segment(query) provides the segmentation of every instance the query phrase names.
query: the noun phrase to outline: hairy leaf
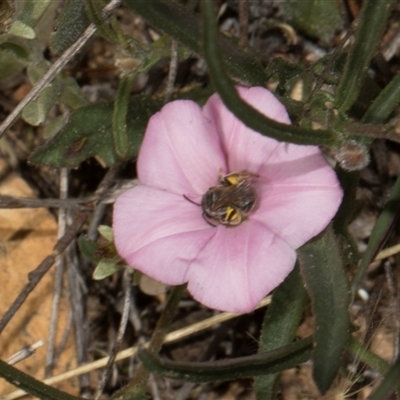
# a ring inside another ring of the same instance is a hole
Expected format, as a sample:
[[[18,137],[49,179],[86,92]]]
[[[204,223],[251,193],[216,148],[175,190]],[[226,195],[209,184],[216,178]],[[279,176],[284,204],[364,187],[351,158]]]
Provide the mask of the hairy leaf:
[[[313,355],[313,361],[314,365],[313,376],[320,391],[324,394],[330,387],[338,371],[343,351],[348,342],[349,334],[349,323],[348,310],[350,299],[347,279],[343,267],[340,251],[331,227],[329,226],[324,232],[299,249],[299,259],[301,270],[307,289],[312,300],[316,321],[316,326],[314,335],[315,347]]]
[[[94,104],[83,107],[72,114],[67,124],[56,136],[34,152],[31,159],[32,163],[48,165],[54,167],[76,167],[83,161],[93,156],[97,156],[104,165],[109,166],[121,161],[115,150],[112,129],[113,103]],[[131,99],[128,109],[127,125],[128,145],[126,158],[132,157],[137,154],[147,122],[150,116],[160,109],[162,105],[162,100],[151,100],[143,96],[138,96]]]

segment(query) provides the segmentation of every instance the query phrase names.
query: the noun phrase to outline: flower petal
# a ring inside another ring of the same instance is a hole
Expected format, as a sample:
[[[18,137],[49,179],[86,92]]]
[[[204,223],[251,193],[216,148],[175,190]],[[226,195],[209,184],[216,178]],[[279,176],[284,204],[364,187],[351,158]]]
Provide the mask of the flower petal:
[[[215,228],[215,235],[206,244],[196,259],[192,262],[188,273],[189,281],[188,288],[195,299],[209,307],[223,311],[236,312],[251,312],[262,299],[266,295],[281,283],[294,267],[296,256],[295,251],[281,239],[273,234],[260,223],[248,220],[236,227],[230,228],[219,226]]]
[[[275,140],[262,135],[249,128],[239,120],[226,108],[218,95],[214,94],[208,101],[204,107],[204,115],[213,120],[216,127],[216,132],[221,138],[222,142],[222,146],[227,156],[229,172],[238,172],[245,171],[258,173],[260,166],[267,162],[269,157],[280,143]],[[290,124],[290,120],[285,108],[273,94],[265,88],[259,87],[243,88],[245,87],[237,87],[239,94],[245,101],[270,118],[280,122]]]
[[[169,285],[181,284],[187,281],[186,272],[190,264],[197,256],[199,251],[214,233],[214,229],[203,219],[201,208],[178,195],[141,185],[129,190],[118,197],[114,206],[113,227],[116,248],[119,254],[126,260],[128,264],[157,280]]]
[[[250,218],[258,221],[285,241],[292,247],[296,249],[303,245],[310,239],[322,231],[329,223],[336,213],[342,199],[342,191],[332,170],[325,171],[325,183],[305,179],[303,183],[300,176],[298,184],[284,185],[275,184],[258,186],[258,190],[260,201],[259,207],[256,211]]]
[[[187,100],[178,100],[165,105],[162,110],[151,117],[146,132],[140,151],[138,161],[138,173],[140,181],[146,185],[169,191],[181,195],[202,195],[211,186],[217,183],[218,173],[220,169],[226,170],[226,161],[220,145],[220,140],[211,126],[213,122],[204,118],[202,110],[195,102]]]

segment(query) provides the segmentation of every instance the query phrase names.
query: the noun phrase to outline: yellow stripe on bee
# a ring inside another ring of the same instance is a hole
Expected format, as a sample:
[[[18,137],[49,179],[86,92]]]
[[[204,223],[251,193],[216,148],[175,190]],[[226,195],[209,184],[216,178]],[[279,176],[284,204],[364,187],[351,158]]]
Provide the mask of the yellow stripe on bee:
[[[227,183],[231,185],[236,185],[243,179],[241,178],[236,173],[235,176],[227,176],[224,178]]]
[[[224,223],[235,225],[240,223],[242,219],[240,214],[235,207],[229,206],[226,209],[226,213],[224,219]]]
[[[254,174],[248,173],[232,173],[223,177],[223,179],[227,184],[232,185],[237,185],[241,182],[245,180],[254,176]]]

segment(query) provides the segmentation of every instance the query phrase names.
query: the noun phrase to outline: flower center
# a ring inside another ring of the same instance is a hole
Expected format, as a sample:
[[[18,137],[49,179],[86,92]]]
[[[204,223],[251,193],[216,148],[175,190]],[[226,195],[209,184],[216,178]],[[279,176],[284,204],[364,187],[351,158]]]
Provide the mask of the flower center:
[[[236,226],[243,222],[250,215],[256,210],[258,203],[258,198],[257,193],[251,183],[251,179],[257,175],[245,172],[239,173],[232,173],[223,177],[219,177],[220,184],[209,188],[202,198],[201,205],[203,211],[203,215],[207,222],[214,226],[213,222],[228,226]]]

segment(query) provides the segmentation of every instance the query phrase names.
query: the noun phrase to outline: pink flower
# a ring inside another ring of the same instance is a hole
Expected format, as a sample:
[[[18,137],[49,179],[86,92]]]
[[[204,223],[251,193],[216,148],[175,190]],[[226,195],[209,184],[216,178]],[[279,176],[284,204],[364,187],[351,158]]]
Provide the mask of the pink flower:
[[[113,226],[116,248],[127,263],[151,277],[168,285],[177,285],[188,282],[188,289],[195,299],[211,308],[233,312],[251,312],[259,301],[281,283],[294,267],[297,249],[324,229],[335,215],[342,198],[342,191],[335,174],[317,147],[282,143],[261,135],[248,128],[226,109],[218,95],[214,93],[203,108],[193,101],[183,100],[174,101],[166,105],[150,119],[139,155],[137,167],[141,185],[127,191],[118,198],[114,207]],[[290,120],[284,107],[268,90],[260,87],[246,88],[238,87],[240,96],[260,111],[274,120],[289,124]],[[230,195],[220,201],[222,209],[214,205],[222,192]],[[239,173],[239,181],[224,179],[225,175]],[[247,208],[237,199],[229,199],[239,195],[244,187],[244,193],[241,200],[247,203]],[[221,214],[218,218],[206,205],[215,206]],[[216,187],[217,195],[213,198],[214,189],[210,187]]]

